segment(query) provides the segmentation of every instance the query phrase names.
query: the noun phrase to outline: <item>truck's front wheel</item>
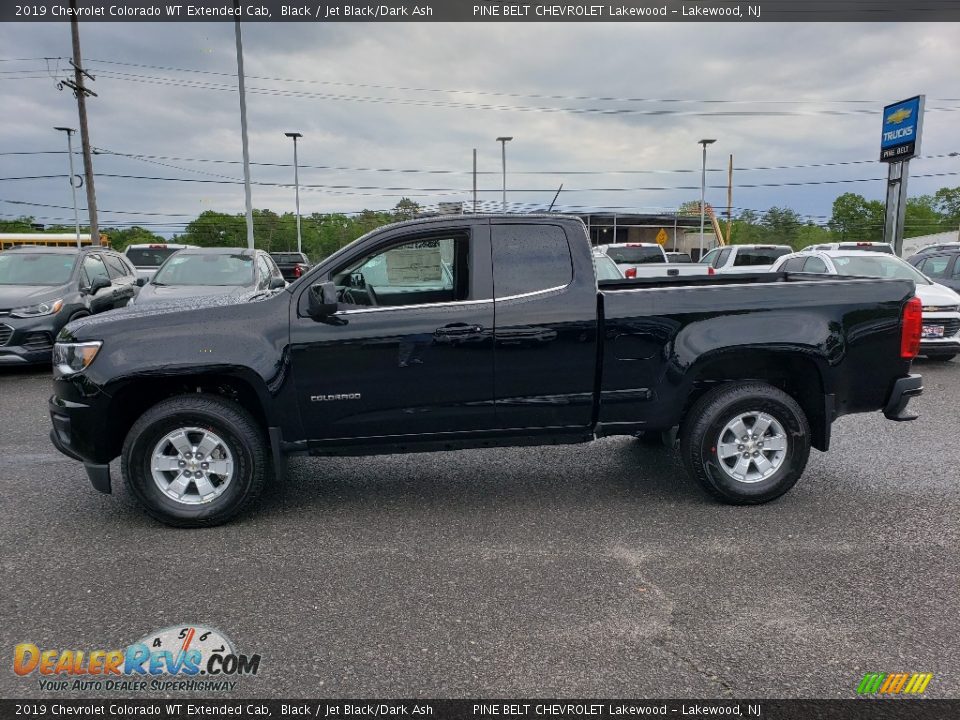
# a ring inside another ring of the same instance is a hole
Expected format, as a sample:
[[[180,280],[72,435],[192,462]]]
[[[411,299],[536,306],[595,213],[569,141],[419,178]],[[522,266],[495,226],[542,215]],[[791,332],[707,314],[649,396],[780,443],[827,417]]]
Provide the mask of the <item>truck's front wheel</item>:
[[[809,424],[803,411],[794,399],[779,389],[765,383],[747,382],[726,384],[707,393],[694,404],[684,422],[681,432],[681,455],[688,470],[707,491],[725,502],[733,504],[758,504],[772,500],[786,493],[799,479],[806,465],[810,448]]]
[[[127,435],[122,452],[122,473],[133,494],[149,515],[166,524],[177,527],[204,527],[218,525],[231,519],[258,496],[264,484],[267,455],[263,435],[254,419],[239,405],[214,395],[192,394],[173,397],[158,403],[137,420]]]

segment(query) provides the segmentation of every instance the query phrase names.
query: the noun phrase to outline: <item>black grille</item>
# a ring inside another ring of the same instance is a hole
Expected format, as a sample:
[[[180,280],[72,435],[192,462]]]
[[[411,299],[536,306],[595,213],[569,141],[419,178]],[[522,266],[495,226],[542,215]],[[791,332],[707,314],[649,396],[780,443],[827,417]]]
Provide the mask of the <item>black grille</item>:
[[[5,345],[9,340],[13,333],[13,329],[9,326],[4,324],[0,324],[0,345]]]
[[[53,342],[51,334],[46,332],[34,332],[26,335],[23,341],[22,346],[30,350],[43,350],[52,348]]]

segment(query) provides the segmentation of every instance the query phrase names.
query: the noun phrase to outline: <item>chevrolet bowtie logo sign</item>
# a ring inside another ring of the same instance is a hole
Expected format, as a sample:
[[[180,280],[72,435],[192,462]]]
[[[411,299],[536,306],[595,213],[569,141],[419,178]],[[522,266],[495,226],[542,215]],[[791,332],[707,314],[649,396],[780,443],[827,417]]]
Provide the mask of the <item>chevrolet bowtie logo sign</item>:
[[[887,116],[886,122],[892,124],[899,124],[911,117],[914,112],[910,109],[902,108]]]

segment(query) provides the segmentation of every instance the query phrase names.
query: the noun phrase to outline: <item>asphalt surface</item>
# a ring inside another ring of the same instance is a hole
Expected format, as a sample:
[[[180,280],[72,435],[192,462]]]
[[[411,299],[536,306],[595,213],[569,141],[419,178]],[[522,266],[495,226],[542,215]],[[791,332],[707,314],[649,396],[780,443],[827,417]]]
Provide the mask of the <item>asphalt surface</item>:
[[[0,596],[0,697],[55,697],[38,689],[37,675],[21,678],[10,670],[14,644],[31,641],[42,648],[111,649],[123,647],[157,628],[198,622],[222,630],[242,652],[262,654],[259,675],[242,679],[230,697],[851,697],[864,672],[933,672],[927,697],[960,697],[960,413],[960,363],[916,362],[927,387],[915,423],[889,423],[879,413],[843,418],[835,425],[831,452],[813,452],[805,476],[789,495],[767,506],[738,508],[716,504],[685,476],[673,451],[613,438],[588,445],[345,459],[293,459],[287,482],[269,489],[256,510],[226,527],[182,532],[156,524],[138,510],[114,468],[115,495],[95,493],[78,464],[56,453],[47,439],[48,372],[0,371],[0,564],[3,580]]]

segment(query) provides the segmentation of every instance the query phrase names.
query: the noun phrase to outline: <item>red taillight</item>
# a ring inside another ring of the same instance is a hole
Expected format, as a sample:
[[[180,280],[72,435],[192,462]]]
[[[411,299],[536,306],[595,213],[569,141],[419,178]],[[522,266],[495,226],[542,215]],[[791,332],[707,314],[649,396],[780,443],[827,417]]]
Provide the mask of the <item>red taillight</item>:
[[[901,338],[901,358],[913,360],[919,352],[922,329],[922,301],[917,297],[912,297],[904,307],[902,315]]]
[[[637,278],[637,270],[634,266],[626,270],[624,274],[626,278]]]
[[[302,275],[303,270],[302,266],[298,264],[299,265],[295,265],[294,271],[294,275],[297,279],[298,278]]]
[[[712,266],[708,266],[707,271],[707,275],[710,276],[717,274],[715,270]]]

